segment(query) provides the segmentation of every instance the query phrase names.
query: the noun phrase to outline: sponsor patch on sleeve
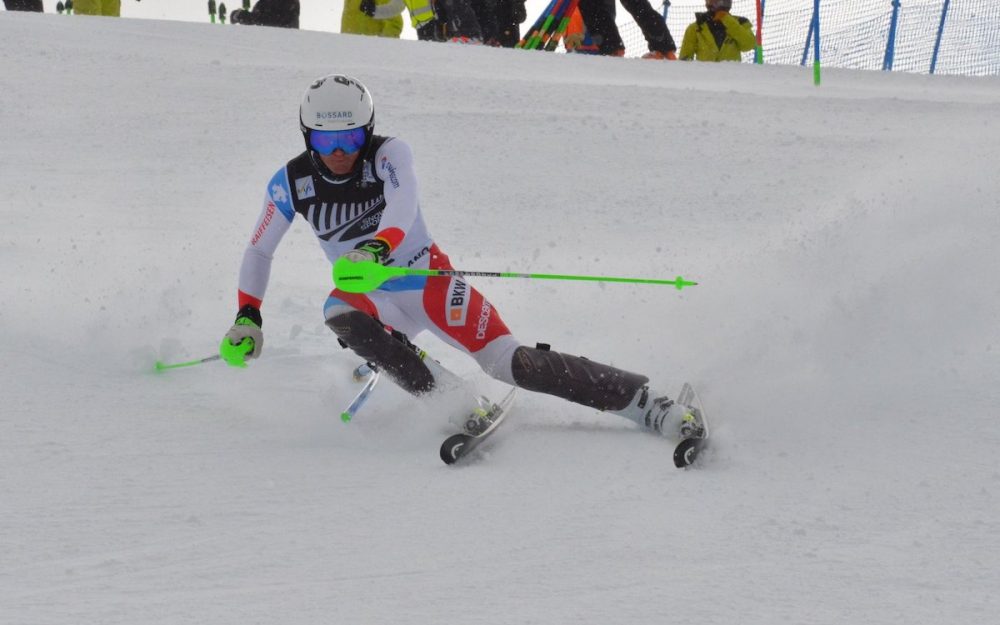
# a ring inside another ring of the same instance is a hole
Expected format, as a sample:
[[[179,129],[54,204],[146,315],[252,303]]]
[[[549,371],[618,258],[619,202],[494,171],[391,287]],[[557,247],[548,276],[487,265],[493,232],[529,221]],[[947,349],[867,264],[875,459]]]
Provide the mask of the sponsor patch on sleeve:
[[[306,176],[295,180],[296,197],[301,200],[315,197],[315,188],[312,176]]]

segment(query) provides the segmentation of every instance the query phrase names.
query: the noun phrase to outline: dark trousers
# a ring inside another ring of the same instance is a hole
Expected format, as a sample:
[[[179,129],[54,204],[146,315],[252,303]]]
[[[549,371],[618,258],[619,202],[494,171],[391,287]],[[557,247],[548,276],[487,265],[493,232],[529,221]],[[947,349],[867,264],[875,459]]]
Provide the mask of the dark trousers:
[[[497,0],[497,17],[498,31],[496,41],[501,47],[514,48],[520,39],[520,23],[524,22],[526,18],[524,0]]]
[[[434,5],[440,19],[446,22],[446,39],[458,37],[464,37],[483,40],[483,34],[475,11],[471,8],[469,0],[438,0]]]
[[[470,7],[474,12],[480,27],[483,41],[487,43],[492,43],[497,41],[499,29],[498,20],[498,4],[497,0],[470,0]]]
[[[615,22],[614,0],[579,0],[579,6],[584,22],[594,41],[599,47],[602,54],[610,54],[625,48]],[[676,51],[677,47],[661,14],[653,8],[648,0],[620,0],[623,7],[633,18],[643,33],[650,51],[669,52]]]
[[[4,6],[9,11],[24,11],[43,12],[43,4],[42,0],[4,0]]]

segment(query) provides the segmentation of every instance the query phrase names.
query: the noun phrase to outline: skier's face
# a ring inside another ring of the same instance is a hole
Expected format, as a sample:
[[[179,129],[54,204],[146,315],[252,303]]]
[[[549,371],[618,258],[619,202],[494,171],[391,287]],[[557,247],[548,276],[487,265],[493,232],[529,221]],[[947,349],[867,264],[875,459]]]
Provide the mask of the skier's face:
[[[325,166],[333,173],[337,175],[345,175],[351,173],[357,160],[361,153],[357,151],[351,154],[347,154],[341,149],[337,149],[328,155],[318,155]]]

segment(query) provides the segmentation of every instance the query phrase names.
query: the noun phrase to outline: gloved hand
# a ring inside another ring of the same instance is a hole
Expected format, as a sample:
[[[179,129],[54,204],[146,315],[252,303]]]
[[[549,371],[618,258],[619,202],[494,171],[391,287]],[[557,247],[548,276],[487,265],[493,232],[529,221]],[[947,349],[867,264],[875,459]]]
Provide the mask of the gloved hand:
[[[223,339],[220,345],[220,355],[225,362],[231,366],[238,367],[247,367],[245,360],[259,357],[263,347],[262,322],[259,310],[250,305],[246,305],[238,312],[235,322]]]
[[[360,10],[366,15],[370,17],[374,17],[376,9],[376,5],[375,0],[361,0],[360,6]]]
[[[357,248],[342,255],[342,258],[346,258],[354,262],[362,262],[366,261],[384,264],[388,257],[390,250],[389,245],[383,241],[374,239],[370,239],[361,243]]]

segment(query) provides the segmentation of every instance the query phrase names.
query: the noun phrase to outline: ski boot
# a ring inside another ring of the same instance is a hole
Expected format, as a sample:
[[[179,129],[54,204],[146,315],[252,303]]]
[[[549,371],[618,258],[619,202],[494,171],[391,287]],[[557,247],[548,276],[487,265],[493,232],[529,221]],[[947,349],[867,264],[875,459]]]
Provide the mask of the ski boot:
[[[676,402],[665,395],[651,398],[654,394],[647,386],[643,386],[626,408],[614,412],[666,437],[679,439],[702,436],[703,430],[700,421],[692,408],[686,405]]]
[[[447,464],[453,464],[476,448],[492,435],[504,419],[516,393],[518,387],[512,387],[508,392],[499,402],[495,403],[482,396],[476,398],[476,407],[470,411],[461,427],[463,431],[446,438],[440,449],[440,457]]]

